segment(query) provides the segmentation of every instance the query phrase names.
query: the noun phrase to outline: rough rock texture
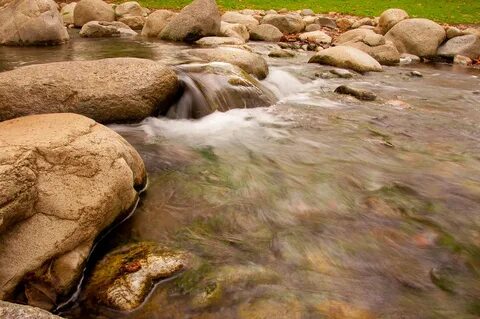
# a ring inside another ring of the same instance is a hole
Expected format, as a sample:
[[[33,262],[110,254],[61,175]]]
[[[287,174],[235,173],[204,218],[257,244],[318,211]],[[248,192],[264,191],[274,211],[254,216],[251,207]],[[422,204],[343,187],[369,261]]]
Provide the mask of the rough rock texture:
[[[220,31],[220,25],[221,19],[220,12],[216,4],[215,0],[194,0],[193,2],[182,9],[179,14],[171,18],[170,20],[162,31],[160,37],[165,40],[178,41],[193,42],[205,36],[216,36]]]
[[[245,41],[249,40],[250,36],[250,35],[246,26],[242,24],[222,22],[224,21],[222,21],[219,35],[225,37],[235,37]]]
[[[268,24],[272,25],[276,27],[283,33],[289,34],[298,33],[302,32],[305,28],[305,23],[300,16],[290,14],[284,15],[277,14],[275,15],[267,15],[262,19],[262,24]]]
[[[143,10],[143,9],[138,2],[134,1],[129,1],[120,4],[115,7],[115,15],[119,18],[120,18],[127,15],[134,16],[143,16],[144,11]]]
[[[153,114],[165,111],[170,105],[170,98],[177,93],[178,81],[176,74],[169,68],[159,63],[149,60],[133,58],[114,58],[94,61],[80,61],[62,62],[22,67],[14,70],[0,73],[0,121],[31,114],[62,112],[70,112],[84,115],[100,122],[124,122],[138,121]]]
[[[253,28],[250,32],[250,39],[256,41],[277,42],[282,38],[283,34],[278,28],[272,25],[268,24],[263,24]]]
[[[123,36],[134,36],[138,34],[127,25],[118,21],[111,22],[95,21],[91,21],[85,24],[84,24],[79,34],[81,37],[94,38],[108,37]]]
[[[309,32],[306,32],[299,35],[299,38],[304,41],[306,41],[313,42],[318,44],[322,43],[329,44],[332,42],[332,38],[325,33],[321,31],[313,31]]]
[[[69,36],[64,26],[63,20],[58,10],[57,5],[53,0],[15,0],[7,2],[5,6],[0,6],[0,45],[44,45],[59,44],[69,40]]]
[[[344,31],[348,30],[353,24],[355,22],[353,19],[349,18],[342,17],[342,18],[337,19],[336,22],[337,27],[341,30]]]
[[[247,27],[248,30],[250,30],[259,24],[258,20],[253,17],[254,16],[247,15],[232,11],[227,11],[229,12],[224,13],[221,18],[223,22],[241,24]]]
[[[80,0],[75,8],[74,13],[74,23],[76,27],[81,27],[88,22],[93,21],[106,21],[108,22],[115,21],[115,14],[114,10],[111,5],[108,4],[101,0]]]
[[[394,9],[389,9],[383,12],[380,16],[378,25],[382,33],[382,34],[386,34],[391,28],[401,21],[409,18],[409,16],[407,12],[401,9],[397,9],[393,8]]]
[[[338,45],[350,46],[358,49],[368,54],[378,61],[381,65],[393,65],[400,62],[400,55],[394,44],[390,41],[386,41],[385,37],[370,30],[366,29],[356,29],[345,32],[336,39],[335,44]]]
[[[198,45],[204,47],[214,47],[224,45],[241,45],[245,43],[246,42],[242,39],[235,37],[205,37],[195,42]]]
[[[416,55],[420,57],[427,57],[435,55],[439,46],[446,39],[446,33],[443,27],[432,21],[427,19],[408,19],[399,22],[387,32],[385,36],[387,40],[392,41],[400,53],[408,53]]]
[[[15,289],[24,292],[30,304],[50,308],[56,304],[56,297],[69,291],[81,273],[82,267],[95,238],[119,216],[130,211],[138,197],[137,189],[141,189],[146,181],[145,167],[138,153],[118,134],[88,118],[70,113],[26,116],[0,123],[0,180],[3,184],[1,188],[0,218],[2,222],[0,236],[0,299],[9,298]],[[24,282],[25,275],[29,280]]]
[[[196,57],[205,62],[223,62],[232,64],[238,66],[246,72],[255,76],[260,79],[264,79],[268,74],[268,66],[265,60],[260,55],[242,49],[236,48],[218,47],[220,48],[204,49],[196,49],[188,50],[189,54]]]
[[[11,303],[3,301],[0,301],[0,318],[5,319],[61,319],[61,317],[52,314],[44,310],[37,308],[29,306]]]
[[[74,23],[74,18],[73,14],[77,3],[76,2],[72,2],[68,4],[67,4],[61,8],[60,15],[62,16],[64,24],[68,25]]]
[[[330,65],[338,67],[351,69],[358,72],[378,71],[382,71],[381,65],[369,55],[358,49],[347,46],[338,46],[336,47],[332,47],[321,51],[315,54],[309,61],[309,63],[316,63]]]
[[[171,11],[165,10],[157,10],[152,13],[148,16],[142,31],[141,35],[148,37],[159,37],[162,31],[171,19],[176,14]]]
[[[142,30],[144,26],[146,19],[142,16],[125,15],[118,19],[118,23],[119,22],[126,24],[129,27],[134,30]]]
[[[144,242],[124,246],[111,252],[100,261],[96,266],[86,288],[86,296],[92,302],[94,307],[98,307],[99,303],[110,308],[123,311],[130,311],[138,307],[143,301],[153,287],[153,284],[158,280],[170,277],[187,268],[189,263],[189,257],[187,253],[180,251],[175,251],[162,247],[155,243]]]
[[[439,47],[437,54],[440,56],[451,57],[458,55],[469,57],[471,59],[477,59],[480,55],[480,37],[473,35],[465,35],[461,36],[455,37],[447,41],[446,43]]]

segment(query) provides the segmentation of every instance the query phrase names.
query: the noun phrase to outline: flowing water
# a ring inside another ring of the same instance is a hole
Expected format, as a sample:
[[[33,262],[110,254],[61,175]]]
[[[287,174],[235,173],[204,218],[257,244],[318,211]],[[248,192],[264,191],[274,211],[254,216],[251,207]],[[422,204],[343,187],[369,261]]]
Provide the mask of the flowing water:
[[[300,54],[294,59],[269,60],[270,76],[261,83],[262,91],[276,96],[270,107],[233,109],[194,120],[159,118],[149,118],[138,124],[111,126],[137,149],[145,161],[149,175],[149,186],[133,216],[114,230],[99,246],[99,256],[118,245],[134,241],[153,241],[192,252],[198,259],[197,266],[171,280],[159,283],[142,306],[129,314],[90,308],[80,298],[60,314],[68,318],[448,318],[479,318],[480,312],[480,71],[443,65],[423,65],[385,68],[385,72],[344,79],[322,79],[319,75],[333,68],[307,64],[307,54]],[[212,96],[223,101],[223,107],[243,97],[232,98],[211,75],[193,72],[182,54],[183,46],[130,40],[93,40],[75,39],[69,45],[59,48],[27,49],[0,48],[0,68],[11,69],[24,64],[118,56],[139,56],[177,65],[187,91],[179,109],[186,110],[193,103],[207,103]],[[365,102],[332,93],[342,83],[376,92],[378,100]],[[424,77],[409,76],[411,70],[419,70]],[[267,51],[267,45],[254,45],[257,51]]]

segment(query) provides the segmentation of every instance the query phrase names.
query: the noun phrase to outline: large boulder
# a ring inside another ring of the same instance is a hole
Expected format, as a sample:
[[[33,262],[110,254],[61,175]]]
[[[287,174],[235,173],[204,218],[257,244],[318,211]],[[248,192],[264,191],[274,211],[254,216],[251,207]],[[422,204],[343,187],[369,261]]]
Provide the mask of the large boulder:
[[[401,21],[402,21],[409,18],[409,16],[407,12],[401,9],[397,9],[393,8],[394,9],[389,9],[385,11],[380,15],[378,24],[379,28],[382,33],[382,34],[386,34],[391,28]]]
[[[151,60],[132,58],[114,58],[94,61],[79,61],[61,62],[23,67],[10,71],[0,73],[0,121],[31,114],[62,112],[69,112],[81,114],[103,123],[139,121],[147,117],[167,110],[170,105],[170,99],[176,94],[178,86],[178,79],[175,73],[170,68]]]
[[[76,27],[81,27],[88,22],[93,21],[104,21],[108,22],[115,21],[115,12],[112,6],[101,0],[82,0],[78,2],[74,10],[74,23]]]
[[[397,49],[393,43],[389,41],[386,41],[385,37],[368,29],[356,29],[345,32],[336,39],[335,44],[338,45],[350,46],[359,49],[368,54],[378,61],[381,65],[394,65],[400,62],[400,55]]]
[[[221,19],[220,12],[216,4],[215,0],[194,0],[193,2],[182,9],[178,15],[172,17],[160,34],[161,38],[166,40],[177,41],[193,42],[205,36],[216,36],[220,31],[220,27]]]
[[[260,55],[242,49],[230,47],[218,47],[220,48],[198,49],[191,49],[186,52],[204,62],[223,62],[232,64],[238,66],[246,72],[255,76],[260,79],[264,79],[268,74],[268,66],[265,60]]]
[[[305,28],[305,23],[301,17],[296,15],[290,14],[283,15],[279,14],[269,14],[264,17],[261,24],[268,24],[272,25],[276,27],[283,33],[289,34],[298,33],[302,32]]]
[[[0,301],[0,318],[5,319],[63,319],[60,317],[52,314],[42,309],[25,305],[16,304],[3,301]]]
[[[67,4],[62,7],[60,13],[63,19],[64,24],[69,25],[74,23],[74,10],[75,8],[77,3],[76,2],[72,2]]]
[[[471,59],[477,59],[480,55],[480,37],[475,35],[466,35],[455,37],[447,41],[446,43],[439,47],[437,54],[440,56],[448,57],[452,58],[457,55],[465,56]]]
[[[127,25],[119,21],[110,22],[98,21],[91,21],[85,24],[84,24],[79,34],[81,37],[92,38],[110,37],[125,36],[134,36],[138,34],[134,31]]]
[[[352,47],[342,45],[340,46],[332,47],[321,51],[312,56],[308,63],[316,63],[334,66],[344,68],[351,69],[360,73],[372,71],[382,71],[382,67],[374,58],[360,50]]]
[[[234,23],[230,23],[224,22],[222,21],[219,35],[225,37],[235,37],[245,41],[249,40],[250,36],[249,32],[246,26],[242,24]]]
[[[167,10],[157,10],[150,14],[147,18],[144,26],[141,33],[142,36],[151,37],[159,37],[161,33],[172,17],[174,17],[175,13],[171,11]]]
[[[52,0],[13,0],[0,7],[0,45],[44,45],[59,44],[69,40],[69,36],[64,26],[63,20],[58,10],[57,4]]]
[[[117,18],[120,18],[128,15],[133,16],[143,16],[144,12],[143,9],[138,2],[134,1],[130,1],[119,4],[115,8],[115,14]]]
[[[261,24],[261,25],[254,27],[250,32],[250,39],[256,41],[276,42],[280,41],[283,36],[283,33],[276,27],[272,25],[268,24]]]
[[[420,57],[428,57],[436,55],[437,50],[439,46],[446,39],[446,33],[443,27],[432,21],[427,19],[408,19],[399,22],[389,30],[385,36],[387,40],[392,41],[400,53],[408,53],[416,55]]]
[[[137,152],[120,136],[108,128],[80,115],[68,113],[29,116],[6,121],[0,123],[0,199],[0,219],[2,223],[0,234],[0,299],[14,299],[17,294],[26,296],[28,303],[49,310],[60,301],[58,297],[68,293],[77,283],[96,237],[116,220],[131,212],[138,199],[138,191],[146,184],[146,171],[142,160]]]
[[[257,19],[250,15],[240,14],[242,13],[232,11],[228,11],[223,14],[221,18],[223,22],[231,23],[235,23],[244,25],[249,30],[253,29],[255,26],[259,25],[259,23]]]

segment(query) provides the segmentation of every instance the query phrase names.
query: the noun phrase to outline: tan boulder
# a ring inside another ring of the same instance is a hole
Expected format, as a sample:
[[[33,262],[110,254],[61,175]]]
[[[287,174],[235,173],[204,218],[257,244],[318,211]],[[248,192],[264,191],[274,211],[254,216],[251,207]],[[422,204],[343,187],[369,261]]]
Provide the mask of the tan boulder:
[[[120,18],[128,15],[133,16],[143,16],[144,12],[143,8],[141,6],[138,2],[134,1],[129,1],[120,4],[115,7],[115,14],[117,18]]]
[[[276,27],[272,25],[268,24],[262,24],[258,26],[257,26],[250,31],[250,39],[256,41],[276,42],[280,41],[283,36],[283,33]]]
[[[362,73],[372,71],[382,71],[382,67],[376,60],[366,53],[358,49],[351,47],[342,45],[342,46],[331,47],[316,53],[309,61],[309,63],[316,63],[350,69]]]
[[[238,12],[230,11],[228,11],[223,14],[221,18],[223,22],[241,24],[245,26],[249,30],[250,30],[259,24],[258,20],[253,17],[254,16],[242,14]]]
[[[0,301],[0,318],[5,319],[61,319],[61,317],[52,314],[44,310],[38,308],[25,305],[16,304],[8,302]]]
[[[393,8],[394,9],[389,9],[385,11],[380,15],[379,22],[379,27],[382,32],[382,34],[386,34],[391,28],[401,21],[402,21],[409,18],[409,16],[407,12],[401,9],[397,9]]]
[[[142,30],[144,26],[146,19],[142,16],[125,15],[117,20],[122,23],[123,23],[129,27],[134,30]]]
[[[6,121],[0,123],[0,181],[13,185],[27,183],[28,187],[18,194],[16,187],[1,188],[0,216],[2,220],[6,213],[9,217],[2,225],[0,236],[0,299],[11,298],[14,291],[25,293],[28,303],[49,309],[58,303],[57,297],[68,292],[77,281],[82,272],[85,261],[96,237],[119,217],[130,212],[138,198],[138,190],[144,187],[146,180],[145,166],[138,153],[120,136],[108,128],[84,116],[68,113],[29,116]],[[28,209],[19,209],[19,203]],[[23,280],[28,274],[28,281]]]
[[[245,43],[246,42],[242,39],[235,37],[204,37],[194,43],[196,44],[203,47],[215,47],[225,45],[241,45]]]
[[[79,34],[81,37],[90,38],[112,37],[121,36],[134,36],[138,34],[134,31],[127,25],[119,21],[108,22],[100,21],[90,21],[83,25],[81,30]]]
[[[75,7],[76,7],[77,2],[72,2],[67,4],[61,8],[60,15],[62,16],[64,24],[69,25],[74,23],[74,15],[73,17]]]
[[[222,21],[219,35],[225,37],[235,37],[245,41],[249,40],[250,36],[249,32],[246,26],[242,24],[234,23],[230,23],[224,22]]]
[[[81,27],[85,24],[91,21],[101,21],[110,22],[115,21],[115,14],[114,10],[112,6],[101,0],[80,0],[77,4],[74,10],[74,23],[76,27]]]
[[[302,32],[305,28],[305,23],[301,16],[292,14],[284,14],[286,15],[278,14],[270,14],[272,15],[267,15],[262,19],[262,24],[269,24],[274,26],[278,28],[282,33],[287,34],[291,34],[298,33]]]
[[[151,37],[159,37],[162,31],[171,19],[175,16],[174,12],[167,10],[157,10],[150,14],[147,18],[141,33],[142,36]]]

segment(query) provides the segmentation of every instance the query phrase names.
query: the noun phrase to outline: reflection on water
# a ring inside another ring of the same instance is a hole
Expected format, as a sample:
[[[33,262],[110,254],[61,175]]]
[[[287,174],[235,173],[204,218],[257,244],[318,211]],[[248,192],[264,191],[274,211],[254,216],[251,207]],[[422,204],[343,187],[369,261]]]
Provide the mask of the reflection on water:
[[[131,313],[114,313],[102,308],[90,309],[80,299],[73,308],[62,314],[68,318],[409,318],[478,318],[480,314],[480,128],[479,71],[451,72],[451,68],[420,67],[424,78],[410,78],[407,73],[413,68],[387,68],[385,72],[348,79],[318,79],[318,73],[329,71],[328,67],[276,61],[270,77],[263,82],[280,100],[270,108],[238,109],[223,113],[217,112],[197,121],[150,118],[136,125],[116,125],[111,127],[131,142],[144,158],[150,177],[149,187],[133,217],[117,228],[101,245],[103,251],[130,241],[151,240],[190,251],[198,257],[197,265],[171,281],[160,283],[143,306]],[[376,102],[362,102],[332,93],[339,84],[348,84],[373,91],[379,96]],[[173,50],[152,44],[152,53]]]

